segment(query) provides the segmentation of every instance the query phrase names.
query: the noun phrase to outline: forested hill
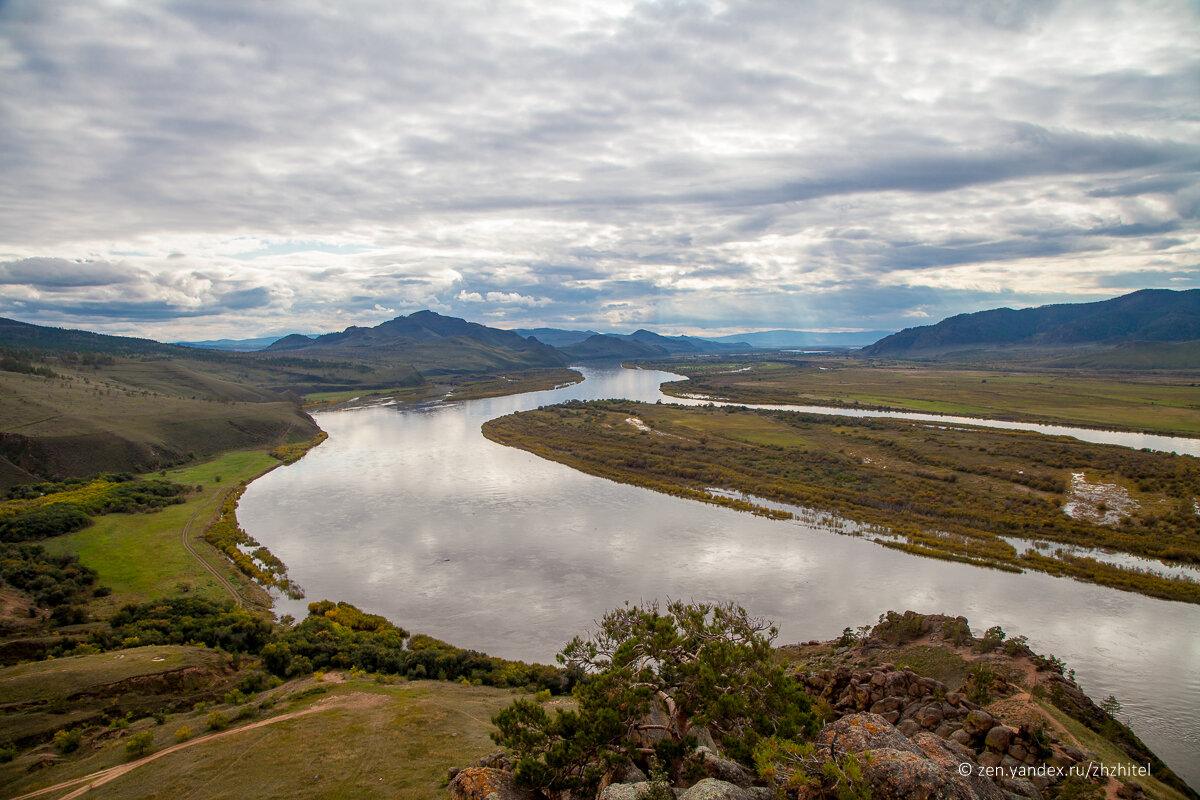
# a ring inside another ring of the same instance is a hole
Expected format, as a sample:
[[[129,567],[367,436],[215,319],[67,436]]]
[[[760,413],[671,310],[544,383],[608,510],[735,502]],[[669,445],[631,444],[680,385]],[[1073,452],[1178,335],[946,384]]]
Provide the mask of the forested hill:
[[[1200,290],[1177,291],[1156,289],[1146,289],[1101,302],[1051,305],[1017,310],[1004,308],[954,316],[933,325],[904,329],[863,349],[863,354],[871,356],[900,357],[940,355],[956,351],[998,348],[1059,349],[1084,345],[1114,345],[1133,341],[1176,342],[1200,339]]]

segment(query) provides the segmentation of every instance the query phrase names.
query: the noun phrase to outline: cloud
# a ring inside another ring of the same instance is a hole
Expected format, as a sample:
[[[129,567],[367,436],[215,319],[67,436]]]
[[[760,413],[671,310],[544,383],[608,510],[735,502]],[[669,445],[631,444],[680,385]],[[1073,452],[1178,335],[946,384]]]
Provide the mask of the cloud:
[[[68,260],[59,258],[36,257],[0,263],[0,285],[26,285],[52,291],[62,289],[84,287],[105,286],[130,282],[137,277],[119,266],[103,261]]]
[[[899,327],[914,314],[952,313],[1006,303],[1093,299],[1136,285],[1181,286],[1200,263],[1200,137],[1193,126],[1200,17],[1189,3],[991,2],[608,2],[555,6],[531,1],[484,7],[464,2],[246,4],[229,0],[175,0],[152,4],[11,1],[0,6],[0,169],[0,308],[39,318],[197,340],[294,326],[318,332],[427,308],[513,325],[751,327]]]

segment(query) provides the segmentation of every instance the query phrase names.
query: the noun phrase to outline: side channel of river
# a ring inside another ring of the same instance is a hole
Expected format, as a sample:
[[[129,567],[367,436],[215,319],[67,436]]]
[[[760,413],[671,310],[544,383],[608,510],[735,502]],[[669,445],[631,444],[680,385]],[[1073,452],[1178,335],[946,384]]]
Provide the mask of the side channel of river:
[[[1154,599],[1036,573],[1018,575],[913,556],[794,522],[778,522],[606,481],[483,439],[479,427],[490,418],[571,399],[623,398],[669,402],[658,386],[678,377],[658,371],[586,368],[584,383],[552,391],[418,408],[379,406],[317,415],[330,439],[292,467],[273,471],[252,484],[242,498],[238,516],[244,528],[281,558],[307,594],[306,601],[277,600],[278,612],[303,616],[308,600],[343,599],[413,630],[498,656],[551,663],[558,649],[608,609],[624,602],[671,598],[736,602],[780,625],[780,643],[837,636],[844,627],[871,623],[887,609],[966,614],[976,631],[998,624],[1010,635],[1027,635],[1034,650],[1062,657],[1092,697],[1117,696],[1134,730],[1193,786],[1200,786],[1200,607]],[[1187,452],[1196,442],[1182,438],[1161,448]]]

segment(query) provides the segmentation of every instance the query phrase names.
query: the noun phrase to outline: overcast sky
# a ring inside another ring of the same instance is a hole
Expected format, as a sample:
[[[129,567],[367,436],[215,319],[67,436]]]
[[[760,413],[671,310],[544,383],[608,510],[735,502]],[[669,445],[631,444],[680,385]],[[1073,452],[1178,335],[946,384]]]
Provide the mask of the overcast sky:
[[[562,2],[387,2],[210,0],[114,2],[0,0],[0,317],[172,340],[340,330],[427,308],[501,327],[541,325],[717,334],[759,329],[897,329],[983,308],[1104,299],[1143,287],[1200,288],[1200,4],[1189,2],[938,0],[903,2]]]

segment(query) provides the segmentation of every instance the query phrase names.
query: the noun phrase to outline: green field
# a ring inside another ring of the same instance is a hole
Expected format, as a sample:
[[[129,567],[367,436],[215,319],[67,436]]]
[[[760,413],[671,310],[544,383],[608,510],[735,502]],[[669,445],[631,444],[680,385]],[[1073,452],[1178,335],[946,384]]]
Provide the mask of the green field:
[[[687,381],[664,384],[663,391],[674,396],[697,394],[724,400],[754,404],[777,403],[899,409],[952,415],[971,416],[1200,437],[1200,374],[1153,375],[1073,370],[984,369],[909,363],[863,364],[861,359],[821,358],[797,359],[766,358],[707,362],[661,362],[656,366],[689,376]]]
[[[0,706],[16,703],[43,702],[82,693],[95,692],[99,687],[136,677],[192,667],[211,668],[224,660],[222,654],[202,648],[174,646],[151,646],[110,653],[76,656],[17,665],[0,670]]]
[[[233,452],[202,464],[165,471],[169,481],[204,487],[202,492],[185,495],[188,502],[149,514],[112,514],[96,518],[93,525],[76,532],[49,539],[42,543],[48,551],[73,553],[99,573],[99,583],[112,589],[112,595],[94,600],[89,610],[96,616],[106,616],[128,602],[146,602],[155,598],[192,594],[217,600],[230,599],[230,591],[184,548],[181,538],[185,527],[195,518],[187,535],[196,552],[237,588],[239,600],[263,607],[270,606],[267,594],[242,577],[229,561],[201,539],[209,520],[218,509],[220,498],[241,481],[249,480],[280,463],[264,451]]]
[[[1200,466],[1194,458],[1086,443],[1071,438],[980,428],[727,407],[686,407],[618,401],[570,402],[499,418],[483,425],[487,437],[595,475],[685,497],[769,515],[781,514],[742,500],[711,495],[709,487],[738,492],[860,523],[882,544],[912,553],[1013,571],[1036,569],[1169,599],[1200,603],[1200,583],[1141,573],[1050,550],[1039,554],[1018,554],[1007,537],[1092,548],[1101,547],[1146,557],[1200,564],[1200,518],[1192,506],[1200,496]],[[1080,504],[1071,481],[1072,473],[1083,473],[1088,483],[1112,486],[1110,500],[1123,493],[1134,501],[1112,525],[1066,515],[1062,509],[1068,498]]]
[[[491,716],[513,700],[514,691],[436,681],[380,683],[366,676],[342,681],[343,675],[330,675],[325,682],[311,678],[292,682],[235,706],[225,704],[190,712],[170,714],[162,726],[148,719],[134,723],[127,733],[150,729],[154,737],[149,758],[96,791],[105,798],[252,797],[298,799],[308,798],[407,798],[424,800],[444,795],[448,769],[464,765],[496,748],[489,738]],[[55,766],[29,773],[24,758],[0,767],[0,783],[7,784],[4,796],[12,797],[130,762],[123,747],[127,734],[101,741],[98,751],[85,746]],[[199,742],[209,731],[207,719],[214,709],[233,721],[223,735]],[[153,754],[178,744],[175,732],[185,726],[191,729],[193,744],[155,759]],[[43,796],[59,798],[79,787],[73,784]],[[302,714],[253,728],[248,726],[298,712]]]

